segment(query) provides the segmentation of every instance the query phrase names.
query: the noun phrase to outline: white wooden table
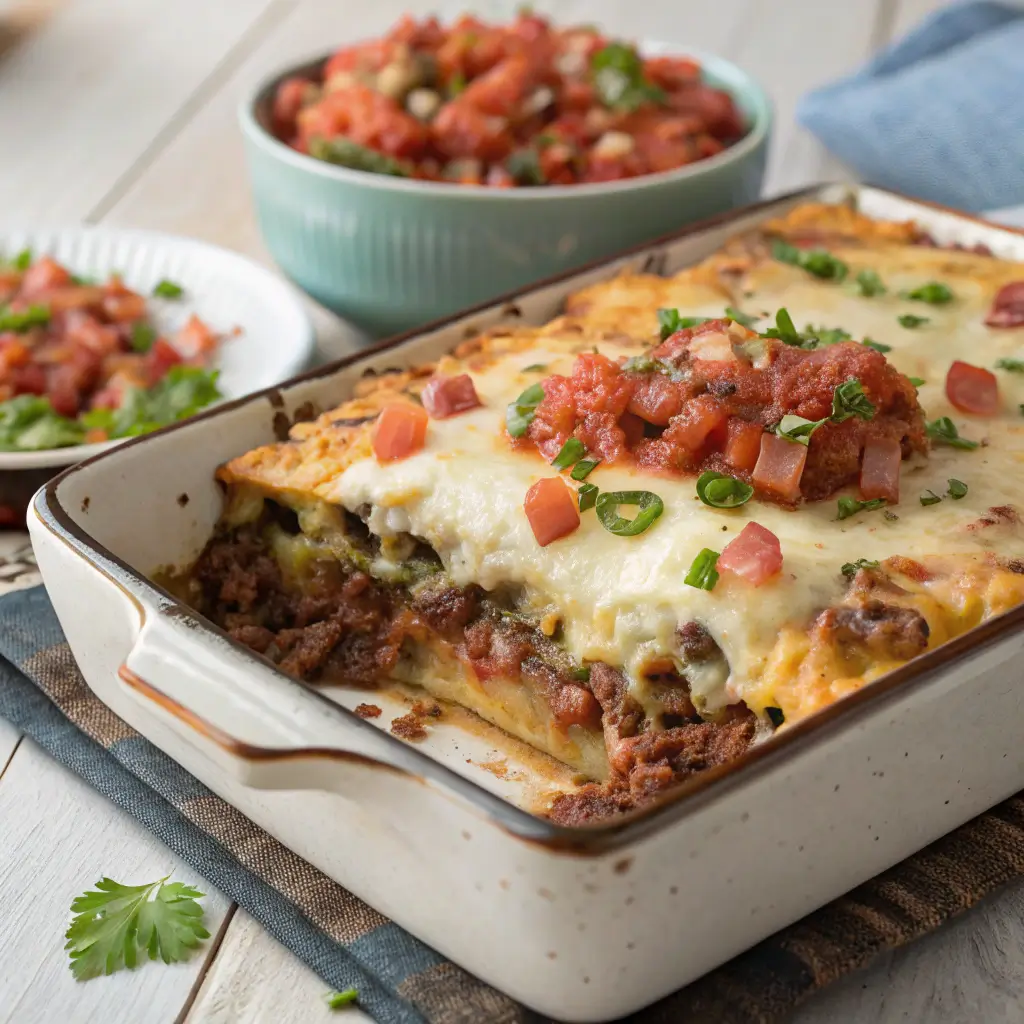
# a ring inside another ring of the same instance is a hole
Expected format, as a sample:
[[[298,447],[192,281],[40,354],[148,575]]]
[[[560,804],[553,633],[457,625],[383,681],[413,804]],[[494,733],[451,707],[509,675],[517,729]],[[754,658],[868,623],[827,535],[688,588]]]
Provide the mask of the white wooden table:
[[[376,35],[407,9],[459,13],[459,0],[174,0],[0,0],[15,32],[0,33],[0,217],[17,221],[113,223],[194,235],[265,260],[245,184],[234,109],[250,84],[269,69],[344,40]],[[169,873],[193,881],[195,874],[142,828],[0,720],[0,1021],[15,1024],[143,1024],[257,1022],[284,1024],[331,1019],[322,998],[327,986],[215,890],[205,901],[213,938],[190,963],[169,968],[158,964],[80,985],[72,981],[62,948],[69,901],[103,874],[136,884]],[[677,40],[729,56],[759,77],[773,94],[778,117],[766,188],[773,193],[844,173],[793,121],[795,103],[806,90],[848,71],[940,3],[934,0],[549,0],[535,6],[563,21],[596,22],[626,36]],[[898,952],[815,998],[796,1015],[801,1024],[847,1021],[995,1022],[1024,1020],[1024,888],[1022,883],[911,948]],[[323,311],[314,310],[322,354],[341,354],[360,340]],[[513,1],[480,0],[471,6],[486,17],[511,14]],[[0,539],[0,558],[16,542]],[[335,1019],[366,1020],[357,1010]]]

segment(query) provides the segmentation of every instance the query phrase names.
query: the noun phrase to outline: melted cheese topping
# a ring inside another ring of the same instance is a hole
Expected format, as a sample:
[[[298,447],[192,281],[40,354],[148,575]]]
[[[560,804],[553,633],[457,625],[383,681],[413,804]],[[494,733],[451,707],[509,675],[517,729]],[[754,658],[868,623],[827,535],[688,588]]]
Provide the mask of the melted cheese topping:
[[[455,583],[522,587],[525,604],[539,616],[562,621],[566,648],[577,659],[603,661],[626,669],[637,697],[651,708],[642,677],[645,663],[678,654],[677,626],[693,619],[712,634],[729,663],[685,667],[698,708],[711,712],[741,698],[756,710],[779,704],[790,720],[811,712],[894,666],[890,663],[846,665],[838,652],[816,648],[809,627],[820,610],[841,603],[850,581],[839,570],[848,561],[904,556],[937,568],[934,579],[920,584],[899,578],[907,594],[895,600],[919,609],[929,622],[931,646],[1024,599],[1024,578],[993,567],[990,555],[1024,559],[1024,529],[1012,523],[971,529],[992,506],[1013,505],[1024,514],[1024,375],[997,371],[1005,411],[993,420],[962,416],[945,400],[944,377],[954,358],[990,368],[1000,356],[1024,358],[1024,330],[990,330],[982,322],[998,284],[1014,268],[999,261],[920,248],[831,250],[852,267],[846,285],[820,281],[801,270],[768,260],[753,263],[731,291],[689,271],[670,280],[644,276],[620,278],[569,301],[569,310],[580,314],[574,334],[554,324],[536,333],[528,346],[462,365],[452,373],[470,371],[484,407],[450,419],[430,421],[426,449],[405,461],[380,465],[364,446],[333,465],[321,460],[308,489],[324,500],[367,515],[370,529],[384,538],[410,532],[436,549]],[[786,306],[798,326],[837,327],[892,347],[886,358],[907,375],[925,378],[919,394],[929,419],[950,415],[964,437],[985,442],[976,452],[944,447],[903,464],[900,505],[889,516],[875,510],[838,522],[835,500],[804,504],[793,512],[755,499],[736,511],[715,510],[698,501],[692,476],[668,479],[622,467],[599,466],[588,479],[603,491],[649,489],[663,497],[666,511],[650,530],[634,538],[612,535],[589,510],[576,532],[541,549],[522,509],[526,490],[540,478],[557,474],[538,454],[513,452],[502,430],[506,406],[528,386],[550,373],[569,373],[576,353],[595,345],[611,358],[638,354],[637,338],[650,339],[657,307],[672,304],[685,315],[716,316],[730,303],[751,315],[768,314],[754,329],[769,327],[777,307]],[[682,582],[696,554],[704,547],[719,551],[751,520],[777,535],[785,558],[782,573],[758,588],[726,572],[710,593]],[[934,307],[899,295],[930,280],[941,280],[954,290],[954,302]],[[889,290],[882,297],[862,298],[850,284],[860,267],[878,271]],[[918,495],[926,489],[947,496],[949,478],[965,481],[966,497],[922,507]],[[929,318],[915,330],[898,324],[903,312]],[[544,363],[544,374],[522,372],[525,366]],[[633,337],[606,333],[616,324]],[[603,328],[581,333],[579,323]]]

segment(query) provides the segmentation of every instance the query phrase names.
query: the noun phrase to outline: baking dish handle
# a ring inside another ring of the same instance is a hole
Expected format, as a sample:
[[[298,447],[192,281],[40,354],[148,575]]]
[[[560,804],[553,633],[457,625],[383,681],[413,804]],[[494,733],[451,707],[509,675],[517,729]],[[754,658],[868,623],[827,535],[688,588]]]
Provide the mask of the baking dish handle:
[[[398,765],[391,739],[374,726],[349,715],[268,666],[255,661],[229,644],[159,610],[147,610],[139,636],[117,673],[125,689],[150,717],[155,717],[185,743],[222,767],[247,786],[263,789],[340,789],[339,772],[330,768],[339,764],[360,765],[413,775],[406,766]]]

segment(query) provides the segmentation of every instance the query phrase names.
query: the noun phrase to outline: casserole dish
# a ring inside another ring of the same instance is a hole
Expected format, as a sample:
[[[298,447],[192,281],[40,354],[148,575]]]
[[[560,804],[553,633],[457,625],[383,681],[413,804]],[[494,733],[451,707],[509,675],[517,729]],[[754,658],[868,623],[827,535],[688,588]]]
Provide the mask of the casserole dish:
[[[432,361],[464,337],[512,315],[537,324],[557,314],[565,297],[626,267],[675,270],[709,254],[733,235],[812,198],[839,203],[850,190],[831,185],[761,205],[517,297],[512,308],[504,301],[207,415],[74,468],[38,494],[29,526],[44,579],[87,682],[113,710],[286,845],[462,966],[540,1012],[566,1020],[603,1021],[637,1010],[866,879],[1019,789],[1024,781],[1024,760],[1014,753],[1022,712],[1010,665],[1021,654],[1020,606],[989,621],[780,733],[736,762],[701,774],[640,814],[585,829],[560,827],[525,810],[539,793],[567,785],[555,772],[544,776],[519,748],[497,748],[494,733],[438,726],[415,748],[336,706],[362,704],[367,694],[334,687],[311,689],[251,656],[151,581],[157,567],[190,565],[204,545],[222,508],[213,467],[274,437],[273,419],[294,418],[308,402],[327,408],[366,368]],[[1021,236],[870,189],[853,191],[865,213],[883,219],[915,219],[939,243],[986,244],[998,257],[1021,258]],[[406,709],[399,698],[374,693],[387,718]],[[129,510],[115,497],[128,491],[134,496]]]

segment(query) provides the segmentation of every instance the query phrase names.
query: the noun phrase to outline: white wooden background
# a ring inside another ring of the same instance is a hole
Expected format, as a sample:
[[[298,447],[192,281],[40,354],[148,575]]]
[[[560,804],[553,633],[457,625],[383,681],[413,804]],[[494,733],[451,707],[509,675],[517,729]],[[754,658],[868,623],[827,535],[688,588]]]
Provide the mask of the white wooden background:
[[[266,259],[250,209],[235,121],[235,107],[253,81],[274,67],[342,41],[379,34],[406,9],[458,13],[459,0],[172,0],[0,0],[0,219],[56,223],[100,221],[193,235]],[[212,891],[205,902],[214,939],[189,964],[167,968],[159,963],[84,984],[74,984],[61,949],[70,900],[104,873],[135,884],[169,873],[192,882],[196,876],[147,832],[0,720],[0,1021],[15,1024],[145,1024],[284,1023],[328,1020],[323,983],[220,894]],[[941,4],[937,0],[540,0],[535,7],[563,21],[595,22],[626,36],[673,40],[722,53],[762,79],[776,102],[777,124],[766,190],[777,192],[843,173],[793,121],[794,104],[806,90],[844,73]],[[858,1021],[992,1024],[1024,1020],[1024,889],[1021,883],[946,928],[816,997],[795,1015],[799,1024]],[[323,354],[347,352],[359,339],[319,309],[315,313]],[[472,9],[489,17],[511,14],[514,1],[477,0]],[[345,1020],[366,1020],[358,1011],[345,1011]]]

